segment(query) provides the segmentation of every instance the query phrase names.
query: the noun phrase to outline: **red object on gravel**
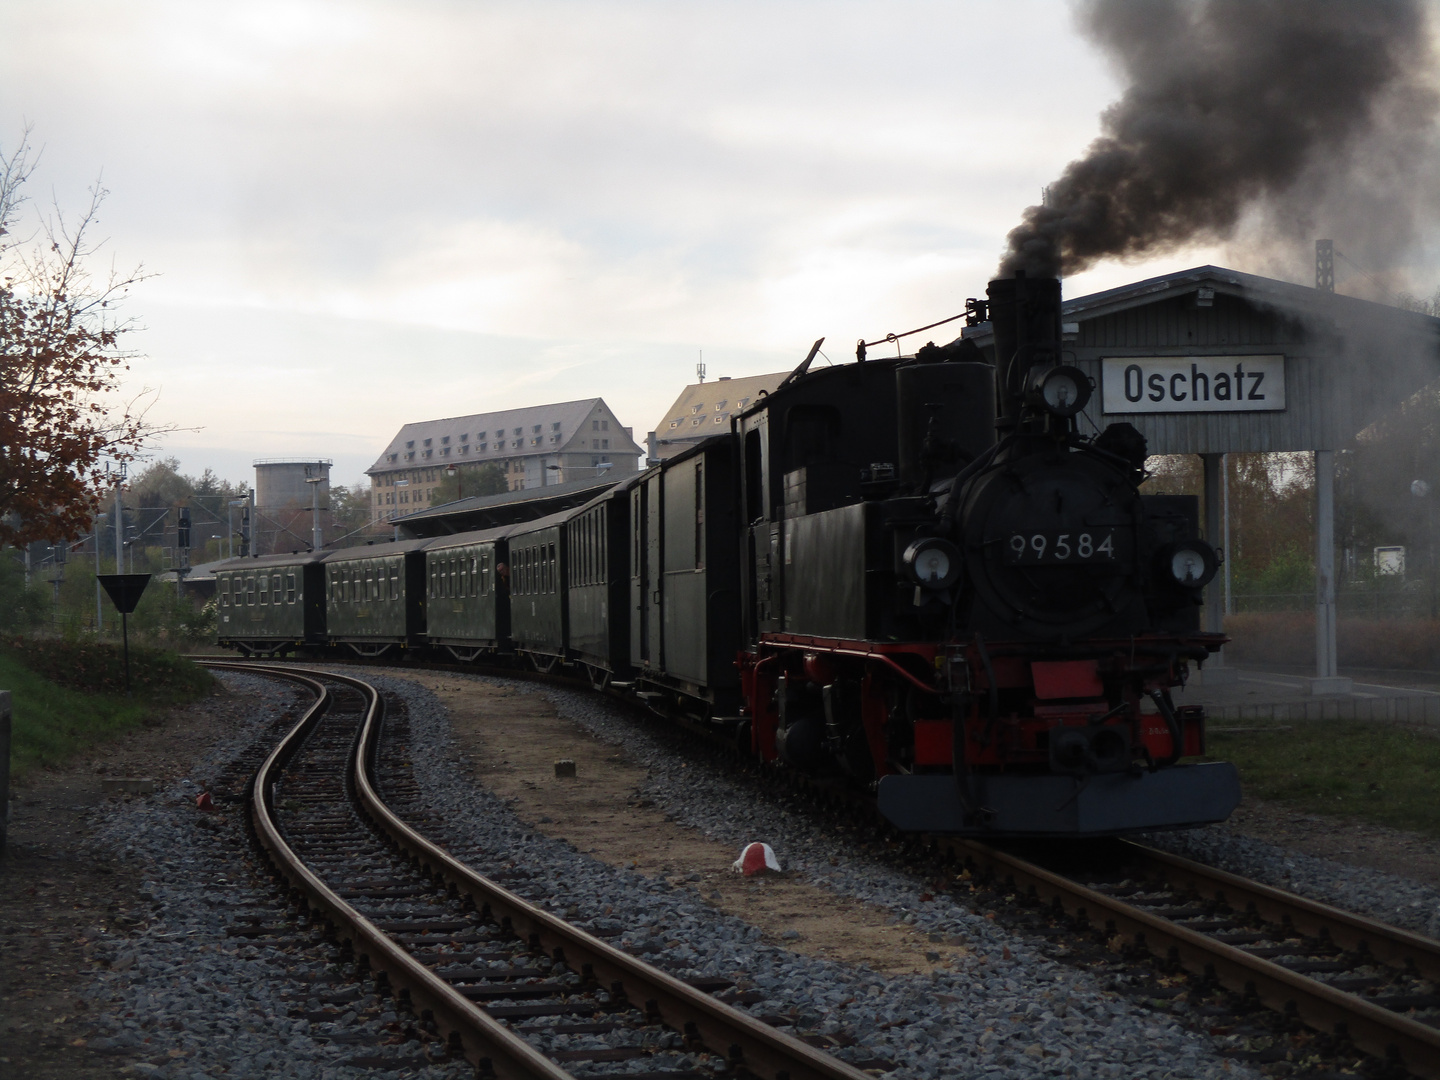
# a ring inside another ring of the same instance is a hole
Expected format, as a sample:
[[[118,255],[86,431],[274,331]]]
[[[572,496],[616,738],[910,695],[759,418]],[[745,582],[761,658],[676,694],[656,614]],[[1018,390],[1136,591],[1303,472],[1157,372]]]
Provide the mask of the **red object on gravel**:
[[[769,872],[780,872],[781,866],[772,848],[767,844],[756,842],[747,845],[742,851],[740,856],[731,867],[747,876]]]
[[[197,809],[204,811],[212,811],[215,809],[211,795],[207,792],[202,792],[197,796],[196,801]]]

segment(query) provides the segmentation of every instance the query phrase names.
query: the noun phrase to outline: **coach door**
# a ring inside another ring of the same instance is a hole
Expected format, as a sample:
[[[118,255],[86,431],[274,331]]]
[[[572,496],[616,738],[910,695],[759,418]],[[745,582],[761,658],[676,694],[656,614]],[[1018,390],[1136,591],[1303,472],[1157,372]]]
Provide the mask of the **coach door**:
[[[648,516],[645,510],[647,503],[645,484],[639,483],[631,492],[631,519],[630,586],[631,593],[630,658],[633,665],[640,666],[648,659],[649,631],[646,574],[646,560],[648,548]]]

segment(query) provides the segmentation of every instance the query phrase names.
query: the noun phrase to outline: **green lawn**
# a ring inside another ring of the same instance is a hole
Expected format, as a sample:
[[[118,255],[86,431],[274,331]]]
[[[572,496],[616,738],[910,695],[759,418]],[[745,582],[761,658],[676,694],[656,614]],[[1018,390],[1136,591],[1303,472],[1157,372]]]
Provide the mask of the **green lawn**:
[[[123,694],[123,668],[113,647],[75,643],[8,640],[0,643],[0,689],[12,692],[11,776],[18,779],[34,768],[59,765],[76,754],[138,726],[163,707],[203,697],[219,686],[209,673],[174,655],[151,650],[132,651],[132,678],[137,691],[132,698]]]
[[[1325,721],[1296,721],[1285,731],[1280,724],[1246,723],[1262,730],[1233,734],[1212,731],[1207,739],[1210,757],[1235,762],[1246,794],[1314,813],[1363,819],[1370,822],[1440,837],[1440,730],[1388,722]]]

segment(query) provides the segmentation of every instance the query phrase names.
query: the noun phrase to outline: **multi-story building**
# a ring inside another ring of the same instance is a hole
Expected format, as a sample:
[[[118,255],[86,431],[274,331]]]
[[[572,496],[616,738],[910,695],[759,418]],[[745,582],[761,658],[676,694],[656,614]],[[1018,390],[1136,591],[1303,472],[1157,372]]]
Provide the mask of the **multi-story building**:
[[[651,457],[666,459],[682,451],[688,446],[709,436],[728,431],[732,412],[738,413],[751,404],[759,394],[773,392],[789,372],[735,378],[723,377],[712,383],[700,382],[687,386],[671,406],[651,436],[655,444],[649,448]]]
[[[433,503],[435,491],[452,466],[460,472],[462,493],[465,475],[488,465],[499,465],[513,491],[593,478],[602,472],[619,476],[636,472],[641,448],[634,443],[632,429],[622,426],[602,398],[596,398],[405,424],[367,472],[372,482],[372,513],[374,520],[389,520],[423,509]]]

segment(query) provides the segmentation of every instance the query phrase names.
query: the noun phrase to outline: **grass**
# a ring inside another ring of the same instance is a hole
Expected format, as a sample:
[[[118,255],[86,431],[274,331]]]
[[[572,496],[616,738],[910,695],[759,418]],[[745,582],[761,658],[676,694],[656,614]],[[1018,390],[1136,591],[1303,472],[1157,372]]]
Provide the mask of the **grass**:
[[[148,649],[131,651],[133,697],[124,696],[123,662],[118,647],[45,640],[0,640],[0,688],[12,692],[11,777],[16,780],[35,768],[59,766],[73,756],[145,723],[158,709],[204,697],[219,686],[207,671],[174,654]]]
[[[1293,722],[1288,731],[1265,732],[1266,723],[1252,725],[1262,730],[1233,734],[1210,731],[1207,747],[1212,758],[1231,761],[1237,766],[1245,792],[1261,799],[1328,816],[1358,818],[1368,822],[1440,837],[1440,738],[1433,729],[1390,722],[1336,721]]]

